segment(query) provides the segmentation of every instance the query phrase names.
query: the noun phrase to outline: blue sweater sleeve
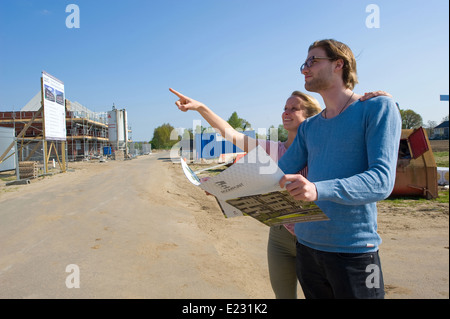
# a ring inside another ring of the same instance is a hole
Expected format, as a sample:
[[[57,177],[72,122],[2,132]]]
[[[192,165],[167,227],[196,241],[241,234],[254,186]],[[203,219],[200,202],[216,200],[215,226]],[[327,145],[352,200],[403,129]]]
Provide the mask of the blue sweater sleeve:
[[[286,174],[294,174],[298,172],[302,169],[307,165],[307,161],[308,155],[307,149],[305,146],[305,140],[302,138],[300,138],[301,134],[300,133],[304,123],[299,126],[297,135],[293,142],[282,157],[279,160],[278,165],[282,171]]]

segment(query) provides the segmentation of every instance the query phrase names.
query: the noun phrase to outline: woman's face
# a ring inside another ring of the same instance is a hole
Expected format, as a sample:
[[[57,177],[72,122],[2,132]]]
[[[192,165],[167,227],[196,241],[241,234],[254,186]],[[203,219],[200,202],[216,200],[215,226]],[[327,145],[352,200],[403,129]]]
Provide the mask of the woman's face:
[[[306,118],[304,114],[304,110],[303,101],[300,97],[296,96],[292,96],[286,100],[286,104],[284,108],[284,112],[282,114],[282,122],[285,129],[289,131],[297,131],[299,126]]]

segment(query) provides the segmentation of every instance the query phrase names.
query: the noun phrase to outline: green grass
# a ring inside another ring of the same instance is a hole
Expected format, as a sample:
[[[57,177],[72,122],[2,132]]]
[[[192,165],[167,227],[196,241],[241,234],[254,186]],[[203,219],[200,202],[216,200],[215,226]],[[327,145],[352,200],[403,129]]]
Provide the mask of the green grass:
[[[449,203],[449,190],[441,190],[443,191],[439,191],[439,197],[435,199],[433,199],[434,201],[442,203]]]
[[[443,152],[433,152],[437,166],[440,167],[449,167],[449,152],[447,151]]]
[[[395,197],[389,198],[383,201],[382,201],[394,206],[403,207],[411,206],[412,207],[422,204],[428,204],[432,205],[434,203],[449,203],[449,190],[444,189],[440,189],[438,193],[438,197],[433,199],[429,199],[429,200],[424,197],[416,196],[409,196]]]
[[[10,173],[12,174],[0,174],[0,180],[5,181],[3,182],[7,182],[15,180],[17,178],[14,172],[14,174]]]

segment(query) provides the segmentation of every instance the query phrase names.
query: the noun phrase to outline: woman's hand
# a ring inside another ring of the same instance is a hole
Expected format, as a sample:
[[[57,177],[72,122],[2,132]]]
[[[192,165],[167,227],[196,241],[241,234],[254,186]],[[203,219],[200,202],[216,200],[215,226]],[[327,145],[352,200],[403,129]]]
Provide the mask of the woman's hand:
[[[210,179],[212,177],[204,177],[200,179],[200,182],[203,183]],[[209,193],[210,192],[205,191],[206,195],[213,195]]]
[[[374,97],[379,96],[385,96],[392,97],[392,95],[384,91],[379,90],[379,91],[372,92],[366,93],[360,99],[360,101],[365,101]]]
[[[201,107],[205,105],[204,104],[200,102],[183,95],[175,90],[171,88],[168,89],[177,96],[179,97],[179,100],[175,102],[177,106],[181,111],[185,112],[189,110],[197,110]]]

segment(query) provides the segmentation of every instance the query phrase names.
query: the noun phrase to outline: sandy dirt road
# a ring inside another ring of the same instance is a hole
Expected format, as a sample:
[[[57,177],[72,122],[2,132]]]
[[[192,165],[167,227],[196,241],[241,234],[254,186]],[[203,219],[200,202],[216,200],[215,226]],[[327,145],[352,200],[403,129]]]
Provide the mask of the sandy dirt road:
[[[267,274],[265,251],[268,229],[260,223],[246,220],[226,220],[217,209],[215,201],[191,185],[164,154],[153,154],[129,161],[98,163],[94,164],[86,163],[74,171],[55,175],[28,185],[4,187],[0,200],[0,298],[273,298]],[[66,278],[74,272],[65,268],[72,264],[78,265],[80,272],[80,288],[67,289]]]
[[[104,163],[72,163],[73,171],[34,181],[29,185],[0,187],[0,298],[232,298],[275,298],[269,283],[266,254],[268,227],[248,217],[224,219],[214,199],[188,182],[178,165],[172,163],[166,153],[155,153],[128,161],[111,161]],[[387,298],[449,298],[448,205],[411,213],[389,207],[380,207],[379,228],[384,241],[380,249],[386,286]],[[66,279],[74,274],[72,268],[66,273],[66,267],[73,264],[79,268],[80,288],[67,288]]]

